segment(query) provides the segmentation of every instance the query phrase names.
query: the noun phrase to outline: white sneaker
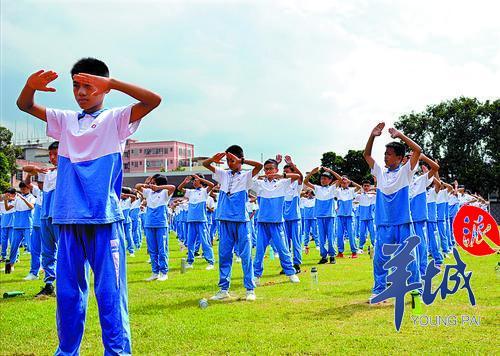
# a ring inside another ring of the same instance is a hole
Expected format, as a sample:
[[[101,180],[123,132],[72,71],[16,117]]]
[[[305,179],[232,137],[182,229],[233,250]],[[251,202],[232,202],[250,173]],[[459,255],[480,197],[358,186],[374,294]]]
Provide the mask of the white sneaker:
[[[186,264],[185,268],[188,269],[193,269],[193,264]]]
[[[256,286],[260,286],[261,285],[260,282],[260,277],[255,277],[254,276],[253,281]]]
[[[254,301],[256,300],[256,296],[254,291],[252,290],[248,290],[246,293],[246,301]]]
[[[150,257],[147,261],[148,264],[151,264],[151,259]]]
[[[315,247],[316,250],[320,251],[320,247],[318,246]]]
[[[165,273],[166,274],[160,273],[157,279],[159,281],[166,281],[168,279],[168,275]]]
[[[133,257],[131,258],[136,257],[134,253],[130,253],[129,256],[129,257]]]
[[[30,273],[25,277],[22,279],[28,281],[38,280],[39,278],[39,277],[34,275],[31,273]]]
[[[160,275],[156,274],[153,273],[150,277],[145,280],[146,281],[153,281],[159,278],[159,276]]]
[[[279,258],[279,253],[274,253],[274,257],[277,258]]]
[[[295,283],[299,283],[300,281],[297,275],[295,274],[291,275],[289,277],[290,282]]]
[[[237,263],[241,263],[242,262],[241,258],[237,256],[235,260],[236,262]]]
[[[210,300],[221,300],[229,298],[230,296],[227,290],[219,290],[214,296],[210,297]]]
[[[360,254],[364,254],[364,251],[362,249],[358,249],[357,253]]]
[[[213,264],[209,264],[206,268],[206,270],[213,270],[214,269],[214,265]]]

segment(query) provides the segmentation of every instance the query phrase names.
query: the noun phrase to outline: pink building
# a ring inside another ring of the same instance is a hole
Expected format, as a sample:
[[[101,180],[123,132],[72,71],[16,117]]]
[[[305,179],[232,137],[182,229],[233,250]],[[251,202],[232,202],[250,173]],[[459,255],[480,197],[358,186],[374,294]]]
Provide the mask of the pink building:
[[[189,167],[194,155],[194,145],[192,144],[176,141],[140,142],[136,140],[127,140],[123,157],[124,167],[124,173],[154,172],[175,170],[179,167]]]

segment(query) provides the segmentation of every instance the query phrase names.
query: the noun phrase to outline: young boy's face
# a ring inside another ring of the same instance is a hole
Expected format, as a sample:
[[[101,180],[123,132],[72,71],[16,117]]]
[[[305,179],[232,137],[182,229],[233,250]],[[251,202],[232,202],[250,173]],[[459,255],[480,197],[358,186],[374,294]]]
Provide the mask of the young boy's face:
[[[52,165],[57,166],[58,160],[58,149],[51,149],[53,150],[49,150],[49,160]]]
[[[201,188],[202,186],[201,181],[198,179],[194,179],[193,184],[194,187],[197,188]]]
[[[384,155],[384,161],[387,167],[393,167],[398,166],[401,162],[403,158],[402,156],[397,156],[396,153],[392,147],[386,147],[386,149]]]
[[[322,186],[326,186],[330,185],[332,181],[333,180],[326,176],[321,176],[320,179],[320,183]]]
[[[285,167],[283,170],[286,174],[291,173],[293,173],[291,168],[289,167]]]
[[[229,168],[233,171],[237,172],[240,171],[242,166],[240,161],[237,161],[231,158],[226,156],[227,158],[227,164]]]
[[[371,186],[370,184],[366,184],[366,183],[362,185],[364,192],[368,192],[370,190]]]
[[[24,187],[20,188],[21,193],[24,195],[28,194],[30,191],[31,190],[27,187]]]
[[[343,176],[341,182],[341,187],[343,188],[347,188],[349,186],[350,182],[350,181],[347,177]]]
[[[73,82],[73,89],[74,97],[81,109],[91,112],[100,109],[104,100],[105,93],[97,95],[92,95],[92,92],[96,89],[88,84],[84,84],[74,81]]]
[[[271,163],[269,163],[264,165],[264,172],[266,176],[272,175],[278,173],[278,169],[275,164]]]

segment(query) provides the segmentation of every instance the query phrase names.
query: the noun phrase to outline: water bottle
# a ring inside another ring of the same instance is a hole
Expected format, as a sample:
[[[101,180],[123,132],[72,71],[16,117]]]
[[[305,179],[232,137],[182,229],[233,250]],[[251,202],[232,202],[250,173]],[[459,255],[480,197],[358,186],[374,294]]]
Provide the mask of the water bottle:
[[[311,289],[315,290],[319,290],[318,271],[316,267],[312,267],[311,270]]]
[[[187,273],[186,272],[186,258],[182,258],[181,261],[181,274]]]
[[[415,315],[421,315],[422,313],[421,297],[418,291],[413,291],[411,292],[412,302],[411,304],[412,308],[412,314]]]
[[[207,299],[204,298],[200,300],[199,303],[199,307],[202,309],[206,309],[208,307],[208,303]]]
[[[270,259],[272,262],[275,258],[274,253],[274,251],[272,247],[273,246],[269,246],[269,253]]]
[[[11,298],[24,294],[24,292],[20,291],[12,291],[10,292],[5,292],[3,295],[3,297],[4,299]]]

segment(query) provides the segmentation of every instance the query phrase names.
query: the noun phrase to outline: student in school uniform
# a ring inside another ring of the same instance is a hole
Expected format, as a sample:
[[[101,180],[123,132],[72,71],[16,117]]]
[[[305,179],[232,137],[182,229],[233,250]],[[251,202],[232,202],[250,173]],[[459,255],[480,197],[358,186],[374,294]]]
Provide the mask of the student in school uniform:
[[[46,86],[59,76],[53,71],[38,71],[30,76],[16,103],[21,110],[47,122],[47,135],[60,142],[58,164],[57,186],[54,193],[52,223],[59,225],[57,261],[57,321],[59,345],[55,355],[78,354],[84,330],[88,293],[89,264],[94,273],[96,297],[99,311],[104,349],[107,354],[131,354],[130,329],[128,316],[126,271],[122,215],[119,205],[122,180],[122,156],[125,140],[136,130],[141,119],[160,104],[162,98],[151,91],[109,77],[109,70],[105,63],[93,58],[85,58],[78,61],[71,70],[74,97],[83,112],[46,108],[34,102],[35,91],[56,91]],[[137,99],[137,103],[124,107],[105,110],[103,104],[105,96],[110,90],[120,91]]]
[[[437,232],[437,213],[436,200],[439,188],[438,184],[434,184],[435,180],[435,177],[432,177],[432,181],[431,185],[427,190],[426,194],[427,208],[427,219],[426,228],[427,232],[426,236],[427,240],[428,252],[432,257],[435,261],[435,265],[441,266],[443,262],[443,256],[440,250],[439,236]],[[428,169],[423,165],[423,170],[424,172]]]
[[[3,199],[0,203],[0,209],[2,213],[1,230],[1,261],[6,263],[7,259],[7,252],[8,246],[11,246],[12,242],[13,225],[13,221],[15,209],[13,203],[17,191],[13,188],[8,188],[3,195]],[[9,261],[9,266],[5,266],[8,270],[10,267],[10,258]],[[11,209],[7,209],[8,206]]]
[[[411,184],[409,193],[410,199],[410,211],[414,230],[416,235],[420,237],[420,243],[417,248],[417,265],[419,266],[420,274],[425,275],[427,267],[428,256],[428,252],[426,232],[427,232],[426,223],[428,219],[427,202],[427,192],[426,188],[432,183],[434,175],[436,174],[439,169],[439,165],[424,154],[420,154],[420,160],[429,165],[431,169],[427,172],[425,172],[419,176],[414,176]],[[439,261],[435,261],[439,266]]]
[[[298,174],[299,178],[296,180],[291,182],[290,186],[286,190],[284,206],[285,234],[290,250],[293,254],[293,266],[297,274],[301,272],[303,239],[301,229],[301,222],[302,218],[300,208],[300,196],[303,186],[303,176],[301,172],[293,162],[291,156],[287,155],[286,154],[285,159],[286,164],[283,169],[284,174],[288,175],[293,174]]]
[[[140,219],[139,215],[140,215],[142,200],[139,194],[135,190],[132,195],[133,195],[132,201],[130,209],[130,215],[132,230],[132,239],[135,249],[139,250],[141,246],[142,242],[142,235]]]
[[[214,175],[215,180],[220,184],[220,189],[216,217],[219,222],[219,291],[210,300],[222,300],[230,297],[229,292],[233,255],[234,248],[238,250],[243,271],[244,286],[246,290],[246,300],[252,301],[256,298],[254,290],[255,286],[253,282],[253,270],[251,256],[251,238],[248,227],[249,217],[245,207],[248,197],[248,191],[251,187],[253,182],[252,178],[258,174],[262,168],[262,163],[245,159],[243,149],[237,145],[232,145],[224,152],[217,154],[203,162],[203,166],[210,170]],[[227,158],[228,171],[215,166],[212,163],[220,164],[223,157]],[[254,168],[248,171],[242,171],[243,164],[248,164]]]
[[[140,191],[146,199],[147,205],[145,220],[145,229],[148,252],[151,260],[152,275],[145,281],[164,281],[168,279],[168,250],[167,209],[168,204],[176,188],[172,185],[168,185],[167,177],[160,174],[156,174],[147,179],[145,183],[136,185],[136,189]]]
[[[13,208],[15,208],[11,248],[10,251],[10,264],[12,269],[17,260],[20,246],[23,240],[28,241],[31,236],[31,232],[33,224],[33,211],[36,198],[30,193],[30,190],[24,182],[20,182],[19,186],[21,193],[16,194]],[[9,210],[7,206],[5,210]]]
[[[284,173],[281,176],[278,172],[278,162],[273,159],[268,159],[264,164],[264,169],[265,175],[254,181],[253,189],[259,198],[259,223],[258,227],[256,251],[254,262],[254,282],[259,287],[264,268],[263,263],[266,250],[271,240],[274,242],[275,250],[279,255],[280,263],[284,272],[289,278],[290,282],[297,283],[300,281],[296,274],[297,272],[292,263],[292,259],[285,233],[284,222],[284,213],[283,208],[287,191],[292,183],[300,179],[300,175],[296,173]]]
[[[43,199],[43,177],[47,170],[43,169],[36,169],[35,167],[25,166],[22,171],[29,172],[24,182],[31,191],[35,198],[35,202],[33,212],[33,226],[30,239],[31,253],[30,271],[24,280],[35,280],[39,279],[38,275],[41,264],[41,237],[40,226],[41,220],[40,216]],[[38,181],[36,184],[32,184],[31,179],[34,173],[38,174]]]
[[[302,199],[303,209],[304,212],[302,216],[304,222],[303,237],[304,244],[305,248],[305,253],[308,254],[309,250],[310,236],[312,235],[316,248],[319,249],[320,244],[318,234],[316,220],[314,213],[315,211],[315,200],[314,191],[310,189],[307,189]]]
[[[193,175],[185,178],[177,188],[182,193],[184,193],[184,197],[188,199],[188,208],[186,221],[187,233],[187,244],[188,252],[186,268],[193,268],[193,264],[195,259],[196,246],[196,242],[199,241],[203,250],[203,255],[208,264],[205,270],[213,270],[215,261],[212,246],[209,239],[209,235],[207,219],[207,201],[210,190],[214,187],[213,183],[197,175]],[[185,186],[192,181],[194,189],[186,189]]]
[[[358,206],[359,220],[359,253],[362,253],[367,239],[367,231],[370,236],[370,243],[373,248],[375,240],[375,232],[373,218],[374,220],[373,211],[373,206],[375,203],[376,195],[371,190],[372,188],[370,180],[364,180],[362,183],[362,192],[355,197],[359,204]]]
[[[447,257],[451,251],[451,247],[449,244],[449,240],[447,232],[448,226],[448,208],[449,190],[451,190],[451,186],[440,180],[436,177],[434,184],[438,186],[439,188],[436,199],[437,219],[437,225],[438,231],[441,250],[443,254],[443,257]]]
[[[389,132],[393,139],[399,138],[414,152],[408,163],[401,165],[402,161],[405,156],[405,146],[401,143],[395,141],[387,144],[384,156],[384,165],[379,165],[371,155],[374,139],[382,134],[385,123],[380,122],[372,131],[366,145],[363,155],[371,170],[371,174],[376,177],[377,185],[375,219],[377,237],[375,247],[375,252],[373,260],[374,270],[374,285],[370,301],[387,288],[387,279],[388,271],[383,267],[390,257],[383,254],[382,249],[385,244],[403,244],[413,233],[410,214],[409,187],[420,156],[421,150],[420,146],[396,129],[390,127]],[[409,264],[408,270],[412,274],[408,282],[417,282],[421,279],[416,260]],[[416,255],[415,250],[411,253]]]
[[[334,177],[331,173],[325,170],[320,174],[320,185],[314,185],[309,182],[311,176],[319,172],[321,167],[316,167],[307,175],[303,184],[313,190],[316,198],[315,201],[315,216],[317,224],[320,246],[320,252],[321,258],[318,264],[324,264],[328,262],[328,255],[330,263],[335,264],[336,262],[335,256],[336,254],[334,243],[335,198],[337,193]]]
[[[122,190],[120,202],[120,207],[124,216],[123,225],[125,235],[126,247],[128,254],[129,252],[129,257],[135,257],[135,253],[134,245],[132,237],[132,221],[130,217],[130,212],[132,203],[131,192],[130,188],[126,187],[122,187]]]

